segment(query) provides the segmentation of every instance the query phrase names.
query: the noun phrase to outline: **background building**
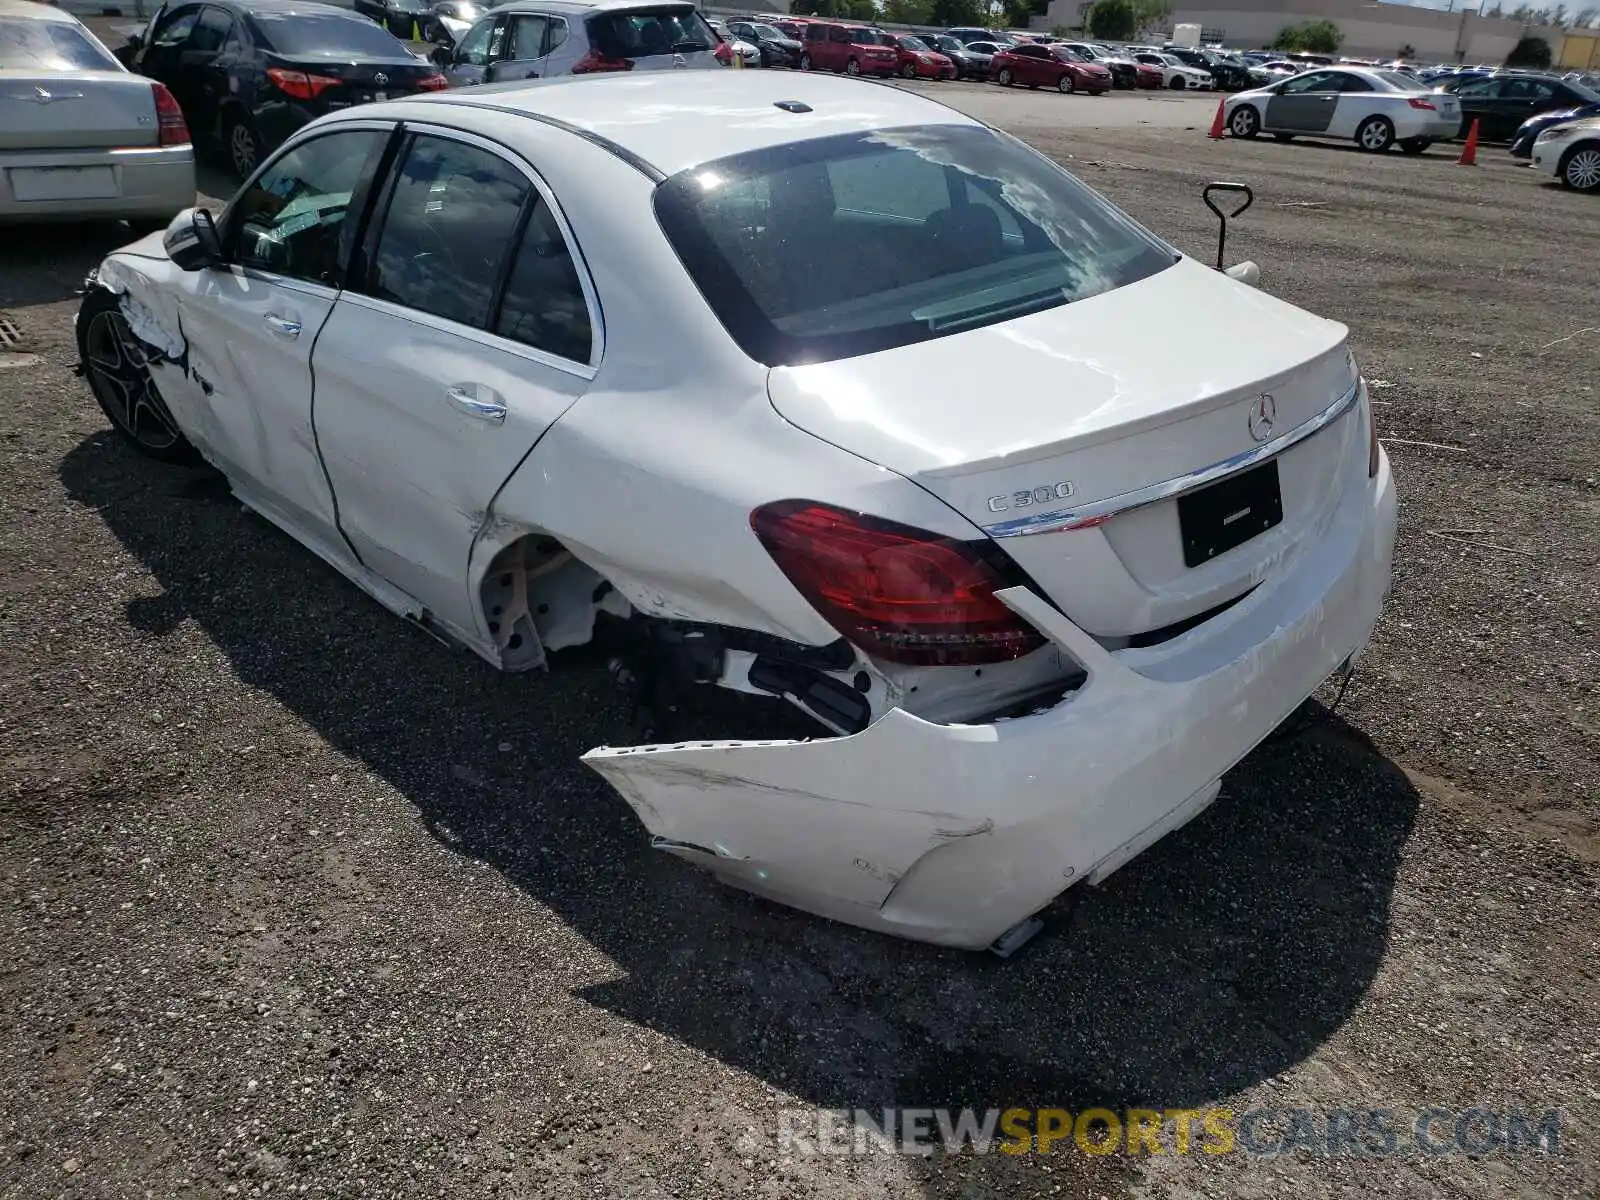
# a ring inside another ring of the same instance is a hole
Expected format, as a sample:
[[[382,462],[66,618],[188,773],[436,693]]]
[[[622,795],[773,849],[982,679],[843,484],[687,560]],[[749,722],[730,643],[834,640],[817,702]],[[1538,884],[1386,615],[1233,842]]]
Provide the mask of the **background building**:
[[[1394,58],[1408,45],[1419,62],[1501,63],[1522,36],[1543,36],[1559,56],[1568,30],[1527,24],[1505,18],[1479,16],[1475,10],[1447,11],[1363,0],[1173,0],[1172,22],[1201,24],[1207,41],[1221,41],[1233,49],[1267,47],[1284,26],[1319,19],[1333,20],[1344,36],[1339,53],[1359,58]],[[1055,25],[1078,26],[1082,0],[1052,0],[1048,14],[1034,23],[1047,29]]]

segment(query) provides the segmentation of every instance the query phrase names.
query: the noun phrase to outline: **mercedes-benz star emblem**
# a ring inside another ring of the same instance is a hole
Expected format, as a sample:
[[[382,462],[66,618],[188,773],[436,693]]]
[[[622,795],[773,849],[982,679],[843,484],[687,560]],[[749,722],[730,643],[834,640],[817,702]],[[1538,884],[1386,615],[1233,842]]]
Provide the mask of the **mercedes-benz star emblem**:
[[[1264,393],[1257,396],[1251,406],[1248,418],[1248,431],[1255,442],[1264,442],[1271,436],[1276,418],[1276,403],[1272,394]]]
[[[382,72],[378,72],[373,76],[374,83],[381,87],[389,82],[388,76]]]
[[[37,103],[44,104],[50,103],[53,98],[51,93],[42,86],[35,86],[35,99]]]

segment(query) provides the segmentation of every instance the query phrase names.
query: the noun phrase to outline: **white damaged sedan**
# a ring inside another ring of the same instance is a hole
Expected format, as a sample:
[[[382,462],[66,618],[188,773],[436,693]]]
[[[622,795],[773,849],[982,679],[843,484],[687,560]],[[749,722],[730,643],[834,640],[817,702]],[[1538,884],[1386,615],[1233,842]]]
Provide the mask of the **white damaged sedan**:
[[[198,210],[106,258],[77,320],[84,372],[104,410],[133,445],[160,458],[209,460],[244,503],[298,539],[384,605],[510,672],[561,668],[564,648],[597,644],[661,703],[722,687],[736,712],[794,714],[815,736],[600,746],[584,758],[631,806],[657,845],[751,891],[858,926],[955,947],[1012,950],[1065,888],[1097,881],[1213,801],[1222,776],[1366,645],[1388,588],[1397,500],[1345,329],[1187,258],[1020,142],[914,93],[819,75],[671,71],[486,88],[362,106],[314,122],[284,145],[216,219]]]

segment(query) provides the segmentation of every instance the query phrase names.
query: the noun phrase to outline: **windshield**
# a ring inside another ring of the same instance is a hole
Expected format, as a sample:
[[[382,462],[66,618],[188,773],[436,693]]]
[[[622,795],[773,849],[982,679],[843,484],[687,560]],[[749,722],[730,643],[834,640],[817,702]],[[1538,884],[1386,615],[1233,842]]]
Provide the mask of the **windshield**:
[[[119,71],[123,69],[104,47],[76,26],[62,22],[28,20],[24,21],[0,21],[0,69],[13,70],[68,71],[75,70],[106,70]]]
[[[1087,61],[1084,57],[1068,47],[1062,46],[1052,46],[1050,49],[1053,56],[1060,60],[1081,62]]]
[[[249,15],[270,49],[286,56],[328,58],[352,55],[370,58],[396,59],[412,57],[403,45],[379,25],[362,17],[311,13],[257,11]]]
[[[1179,256],[1054,164],[1014,140],[982,127],[940,125],[831,136],[736,155],[683,171],[657,188],[654,205],[662,228],[708,303],[746,355],[768,365],[832,360],[910,344],[1068,304],[1136,281],[1170,266]]]
[[[905,50],[913,52],[926,52],[931,48],[919,38],[912,36],[903,36],[898,39],[900,47]]]
[[[756,24],[749,27],[754,31],[756,37],[777,40],[784,40],[784,35],[772,26],[763,24]]]
[[[940,51],[962,53],[965,48],[958,40],[950,36],[935,36],[925,39]]]

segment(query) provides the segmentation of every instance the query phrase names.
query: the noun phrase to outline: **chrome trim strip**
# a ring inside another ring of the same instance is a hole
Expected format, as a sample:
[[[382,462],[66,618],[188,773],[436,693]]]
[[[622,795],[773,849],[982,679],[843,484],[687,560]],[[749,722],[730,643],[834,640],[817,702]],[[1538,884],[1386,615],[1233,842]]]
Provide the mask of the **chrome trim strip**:
[[[1114,516],[1155,503],[1172,499],[1207,486],[1229,475],[1273,458],[1332,424],[1354,406],[1363,389],[1359,376],[1350,389],[1330,406],[1295,428],[1263,444],[1179,477],[1068,510],[1061,509],[1006,521],[983,527],[985,533],[997,539],[1063,531],[1097,525]]]

